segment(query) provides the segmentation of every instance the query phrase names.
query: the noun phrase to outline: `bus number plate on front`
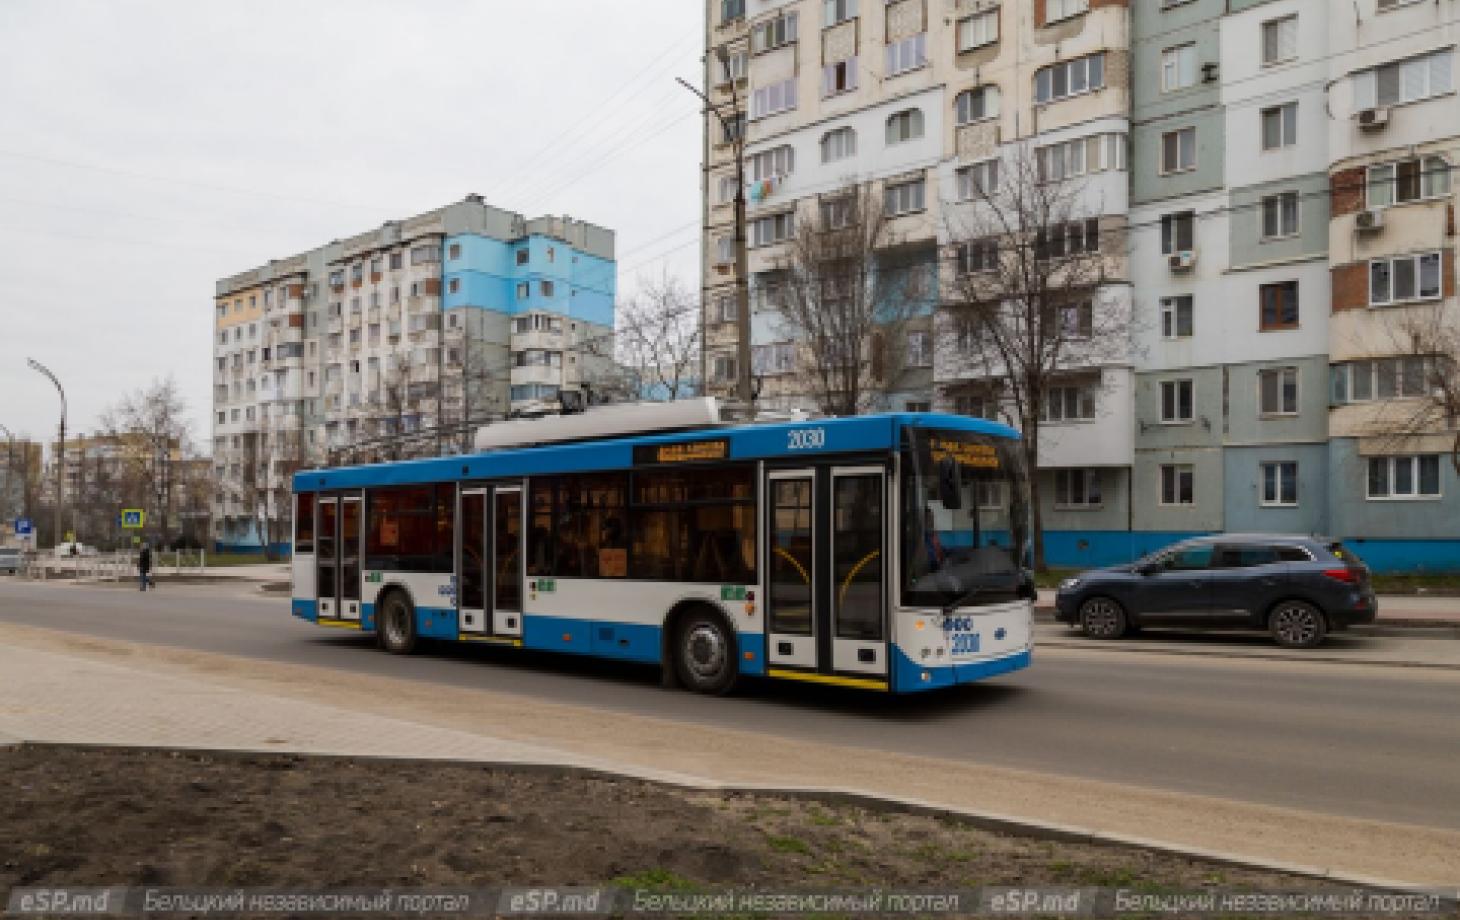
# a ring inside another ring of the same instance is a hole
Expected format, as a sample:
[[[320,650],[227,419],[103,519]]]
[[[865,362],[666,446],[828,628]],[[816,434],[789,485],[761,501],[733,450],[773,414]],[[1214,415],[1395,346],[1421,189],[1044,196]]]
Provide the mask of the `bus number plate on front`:
[[[976,631],[973,617],[946,617],[943,622],[943,630],[948,640],[950,655],[971,655],[980,653],[980,634]]]

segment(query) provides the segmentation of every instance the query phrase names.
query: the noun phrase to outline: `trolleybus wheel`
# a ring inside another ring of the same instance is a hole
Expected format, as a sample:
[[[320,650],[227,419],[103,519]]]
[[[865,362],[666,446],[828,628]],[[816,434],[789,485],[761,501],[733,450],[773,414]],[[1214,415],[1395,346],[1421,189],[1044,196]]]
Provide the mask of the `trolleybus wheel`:
[[[376,629],[381,647],[388,652],[402,655],[409,654],[414,650],[417,640],[413,605],[403,591],[391,590],[382,600],[378,607]]]
[[[675,645],[676,665],[682,683],[698,692],[710,694],[724,694],[732,688],[737,674],[737,649],[733,635],[719,615],[707,609],[701,608],[689,611],[680,622]]]

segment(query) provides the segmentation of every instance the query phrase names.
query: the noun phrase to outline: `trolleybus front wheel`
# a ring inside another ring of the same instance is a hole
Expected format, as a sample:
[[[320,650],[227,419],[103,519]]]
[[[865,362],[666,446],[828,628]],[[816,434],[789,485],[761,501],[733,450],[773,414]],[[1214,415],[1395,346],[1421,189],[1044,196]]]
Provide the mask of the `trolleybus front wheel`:
[[[681,619],[675,644],[677,669],[682,683],[694,691],[710,694],[725,694],[732,688],[737,674],[736,643],[724,620],[715,612],[701,608],[690,611]]]

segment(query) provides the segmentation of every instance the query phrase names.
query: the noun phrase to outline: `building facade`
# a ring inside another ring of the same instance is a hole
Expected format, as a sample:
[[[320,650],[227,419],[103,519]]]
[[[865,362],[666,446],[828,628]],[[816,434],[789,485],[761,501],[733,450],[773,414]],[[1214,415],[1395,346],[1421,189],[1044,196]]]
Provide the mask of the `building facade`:
[[[848,181],[921,188],[899,217],[907,243],[926,246],[936,281],[931,300],[947,304],[968,265],[961,245],[981,206],[969,189],[1020,174],[1016,160],[1033,152],[1041,177],[1078,178],[1085,217],[1112,260],[1095,306],[1128,317],[1121,345],[1072,361],[1040,431],[1040,487],[1048,561],[1067,567],[1117,563],[1189,535],[1221,531],[1320,532],[1350,540],[1378,568],[1460,569],[1460,488],[1451,459],[1457,420],[1436,410],[1435,389],[1456,359],[1454,163],[1460,123],[1453,64],[1458,22],[1447,5],[1417,0],[1357,0],[1337,16],[1328,0],[712,0],[707,7],[707,84],[722,95],[731,75],[745,112],[753,293],[773,258],[776,237],[822,195]],[[713,330],[733,315],[733,148],[707,124],[705,305],[710,379],[733,385],[733,363],[718,355]],[[944,309],[932,312],[928,390],[887,403],[1009,418],[997,368],[981,370]],[[776,340],[774,298],[751,298],[760,392],[773,396],[817,357]]]
[[[227,549],[286,544],[290,477],[296,469],[329,461],[332,452],[352,447],[352,456],[399,457],[403,436],[413,436],[436,453],[467,449],[470,423],[553,404],[561,390],[591,387],[609,374],[616,280],[613,231],[566,217],[525,218],[472,197],[218,281],[215,307],[213,431],[214,542]]]

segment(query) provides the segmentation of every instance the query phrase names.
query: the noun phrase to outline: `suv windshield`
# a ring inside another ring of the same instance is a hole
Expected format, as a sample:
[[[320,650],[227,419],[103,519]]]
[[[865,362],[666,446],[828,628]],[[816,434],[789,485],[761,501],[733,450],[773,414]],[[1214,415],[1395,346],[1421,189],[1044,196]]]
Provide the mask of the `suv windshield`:
[[[1027,483],[1017,441],[967,432],[908,428],[904,430],[902,506],[902,604],[910,606],[936,606],[1002,603],[1019,598],[1023,575],[1021,564],[1028,535]]]

